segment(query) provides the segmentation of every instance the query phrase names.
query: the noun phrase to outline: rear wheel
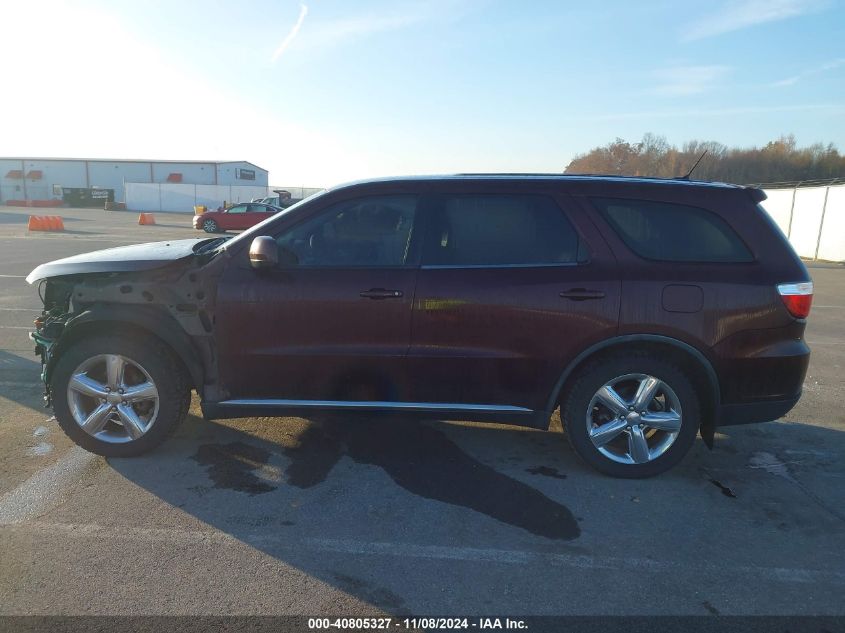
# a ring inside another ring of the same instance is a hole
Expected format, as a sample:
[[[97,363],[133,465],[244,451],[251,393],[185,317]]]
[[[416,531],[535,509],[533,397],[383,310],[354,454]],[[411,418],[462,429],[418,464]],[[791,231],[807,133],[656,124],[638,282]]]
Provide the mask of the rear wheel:
[[[182,367],[163,343],[151,337],[136,338],[102,335],[80,340],[62,354],[54,368],[51,384],[55,415],[64,432],[79,445],[91,452],[109,457],[134,456],[150,450],[165,440],[186,415],[190,400],[190,391]]]
[[[692,383],[682,370],[662,360],[648,355],[628,354],[607,359],[588,366],[572,385],[562,404],[564,426],[571,445],[581,458],[598,470],[615,477],[638,478],[657,475],[677,464],[691,448],[700,424],[700,403]]]
[[[215,233],[219,231],[219,227],[216,221],[212,219],[207,219],[202,222],[202,227],[205,232],[210,233]]]

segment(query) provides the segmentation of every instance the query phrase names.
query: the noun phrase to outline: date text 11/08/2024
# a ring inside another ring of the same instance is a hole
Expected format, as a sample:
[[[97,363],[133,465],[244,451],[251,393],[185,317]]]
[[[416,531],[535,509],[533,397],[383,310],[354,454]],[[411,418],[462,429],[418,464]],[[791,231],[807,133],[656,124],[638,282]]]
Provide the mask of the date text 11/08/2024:
[[[349,630],[383,629],[438,630],[452,629],[461,630],[473,629],[484,630],[524,630],[529,627],[524,620],[507,618],[441,618],[429,617],[396,619],[384,617],[385,618],[308,618],[308,630],[334,629]]]

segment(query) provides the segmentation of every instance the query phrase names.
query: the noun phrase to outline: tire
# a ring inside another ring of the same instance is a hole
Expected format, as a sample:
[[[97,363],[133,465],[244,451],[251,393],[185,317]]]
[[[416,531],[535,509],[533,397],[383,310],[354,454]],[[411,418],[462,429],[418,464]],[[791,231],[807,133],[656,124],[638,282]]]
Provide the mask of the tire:
[[[203,220],[202,225],[203,230],[208,233],[215,233],[219,232],[219,227],[216,221],[212,219],[206,219],[208,220]]]
[[[81,339],[66,350],[58,359],[51,378],[51,389],[54,413],[61,428],[78,445],[90,452],[107,457],[129,457],[146,453],[165,441],[186,416],[190,403],[189,382],[181,365],[166,345],[154,337],[112,334],[104,334]],[[81,420],[92,421],[90,433],[82,427]],[[113,374],[123,376],[116,380],[109,380],[110,367],[115,367]],[[110,384],[124,390],[116,395]],[[100,397],[105,389],[108,400]]]
[[[573,449],[588,464],[600,472],[618,478],[645,478],[663,473],[681,461],[693,444],[700,425],[700,400],[688,376],[679,367],[648,354],[631,353],[607,358],[588,365],[575,379],[560,403],[565,432]],[[629,410],[639,393],[636,389],[643,389],[639,410]],[[619,398],[615,399],[612,393],[604,390],[608,385]],[[645,396],[653,385],[654,397]]]

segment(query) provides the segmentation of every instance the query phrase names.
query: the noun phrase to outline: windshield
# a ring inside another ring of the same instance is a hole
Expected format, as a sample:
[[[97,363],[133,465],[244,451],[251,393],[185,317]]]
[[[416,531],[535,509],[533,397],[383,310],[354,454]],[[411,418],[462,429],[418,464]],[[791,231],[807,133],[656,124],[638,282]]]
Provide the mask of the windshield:
[[[265,220],[247,230],[225,243],[224,248],[227,250],[234,246],[250,240],[255,236],[264,234],[264,227],[269,223],[279,218],[280,215],[287,214],[298,209],[302,206],[315,200],[325,195],[330,189],[325,189],[298,202],[283,210],[270,216]]]

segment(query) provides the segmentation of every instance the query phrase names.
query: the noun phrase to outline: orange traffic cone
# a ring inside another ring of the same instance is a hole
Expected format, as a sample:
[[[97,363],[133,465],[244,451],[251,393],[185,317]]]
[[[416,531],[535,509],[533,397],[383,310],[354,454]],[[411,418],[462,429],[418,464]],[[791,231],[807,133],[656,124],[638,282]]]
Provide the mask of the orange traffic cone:
[[[28,231],[60,231],[64,230],[63,218],[60,216],[29,216],[28,223]]]
[[[154,217],[152,213],[142,213],[139,215],[138,224],[141,225],[155,225],[155,221]]]

